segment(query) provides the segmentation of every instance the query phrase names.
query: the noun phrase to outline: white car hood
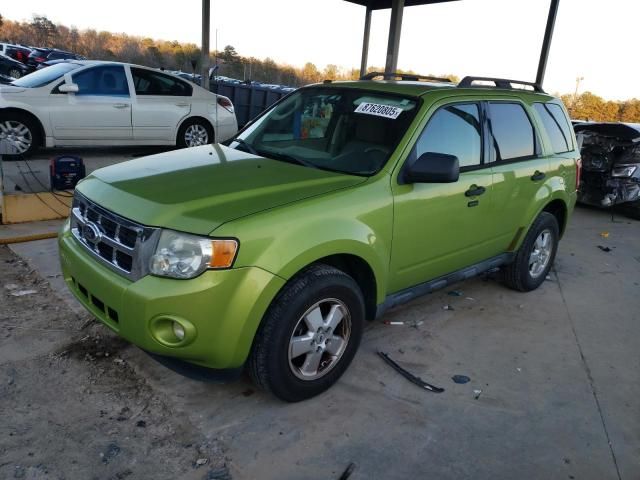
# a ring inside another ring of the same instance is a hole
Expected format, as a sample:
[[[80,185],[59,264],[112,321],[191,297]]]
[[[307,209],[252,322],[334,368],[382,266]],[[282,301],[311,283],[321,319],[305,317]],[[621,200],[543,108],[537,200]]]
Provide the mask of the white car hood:
[[[2,94],[19,93],[23,92],[27,89],[26,88],[9,85],[0,85],[0,93]]]

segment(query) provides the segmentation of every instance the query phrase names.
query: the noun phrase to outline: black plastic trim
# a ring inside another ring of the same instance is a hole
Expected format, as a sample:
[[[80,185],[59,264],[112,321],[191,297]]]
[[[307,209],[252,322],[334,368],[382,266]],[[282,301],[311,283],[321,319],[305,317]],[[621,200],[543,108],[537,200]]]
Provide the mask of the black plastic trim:
[[[382,316],[386,311],[390,309],[408,302],[416,298],[446,287],[450,285],[476,276],[480,274],[497,268],[512,262],[516,253],[506,252],[497,256],[440,277],[434,279],[400,291],[387,296],[384,302],[377,306],[376,318]]]
[[[244,367],[233,368],[229,369],[215,369],[193,364],[174,357],[170,357],[156,354],[143,350],[142,351],[146,353],[153,359],[167,368],[185,377],[198,381],[221,384],[235,381],[241,377]]]
[[[528,86],[532,87],[534,92],[539,93],[546,93],[539,84],[532,82],[500,78],[488,77],[465,76],[458,84],[458,88],[497,88],[511,90],[523,90],[527,91],[526,89],[516,88],[512,84]],[[493,82],[495,86],[493,87],[486,85],[473,85],[473,81],[484,81]]]

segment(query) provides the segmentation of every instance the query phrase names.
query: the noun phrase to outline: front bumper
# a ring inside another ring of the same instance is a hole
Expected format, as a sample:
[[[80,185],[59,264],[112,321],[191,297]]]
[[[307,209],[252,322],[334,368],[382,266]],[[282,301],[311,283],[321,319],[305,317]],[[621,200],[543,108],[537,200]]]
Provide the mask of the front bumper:
[[[69,288],[82,305],[111,329],[130,342],[151,353],[177,358],[201,366],[218,369],[240,368],[247,358],[257,328],[267,308],[285,281],[279,277],[257,267],[250,267],[218,271],[208,271],[196,278],[188,280],[162,278],[149,275],[132,282],[98,263],[71,235],[67,222],[59,237],[59,248],[63,276]],[[173,343],[165,341],[166,322],[175,319],[188,326],[185,341]]]

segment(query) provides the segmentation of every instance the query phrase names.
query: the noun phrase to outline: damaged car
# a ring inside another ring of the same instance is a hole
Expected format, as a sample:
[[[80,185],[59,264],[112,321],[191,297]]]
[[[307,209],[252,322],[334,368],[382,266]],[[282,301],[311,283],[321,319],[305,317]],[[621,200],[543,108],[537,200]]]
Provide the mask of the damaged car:
[[[626,123],[582,123],[574,126],[582,158],[582,174],[578,196],[578,202],[599,207],[616,207],[631,216],[640,219],[640,124]]]

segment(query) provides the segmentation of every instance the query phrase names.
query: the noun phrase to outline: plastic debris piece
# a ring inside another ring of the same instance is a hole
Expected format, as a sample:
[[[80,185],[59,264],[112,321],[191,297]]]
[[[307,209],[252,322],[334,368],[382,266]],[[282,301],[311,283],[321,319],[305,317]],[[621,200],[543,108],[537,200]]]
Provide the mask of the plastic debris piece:
[[[12,284],[6,284],[4,287],[5,289],[10,290],[15,290],[19,288],[19,285],[11,283]]]
[[[463,295],[463,293],[461,291],[457,290],[451,290],[453,291],[449,291],[448,294],[450,296],[454,296],[459,297]]]
[[[206,458],[200,458],[196,460],[196,464],[197,466],[201,466],[206,464],[208,463],[208,459]]]
[[[436,393],[440,393],[444,392],[444,389],[435,386],[423,381],[420,377],[415,376],[403,368],[390,358],[389,355],[381,351],[378,351],[378,355],[389,365],[401,375],[413,383],[426,390]]]
[[[470,380],[471,379],[467,376],[463,375],[455,375],[451,377],[455,384],[465,384],[469,382]]]
[[[347,467],[339,478],[338,480],[346,480],[352,475],[356,468],[356,464],[352,462],[347,466]]]
[[[466,297],[466,300],[473,301],[475,301],[475,298],[471,297]]]
[[[605,252],[610,252],[611,250],[610,248],[605,246],[600,245],[596,246],[601,250]]]
[[[473,389],[474,397],[476,400],[479,399],[480,395],[482,394],[482,390],[480,389]]]
[[[10,294],[11,296],[18,297],[29,295],[31,295],[37,293],[37,290],[29,289],[25,290],[23,290],[11,291]]]
[[[453,311],[455,310],[453,306],[446,304],[448,305],[443,306],[443,310],[448,310]]]
[[[609,232],[605,231],[604,231],[600,233],[600,236],[604,238],[608,238],[609,236]]]
[[[404,325],[405,322],[401,321],[384,321],[384,324],[387,325]]]
[[[518,367],[515,369],[519,372],[523,371],[522,370],[520,367]]]

